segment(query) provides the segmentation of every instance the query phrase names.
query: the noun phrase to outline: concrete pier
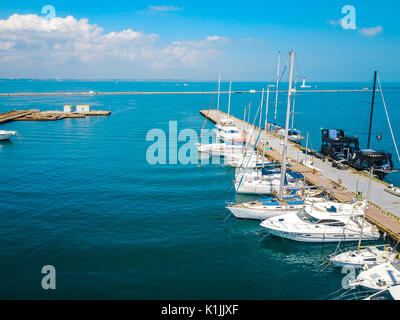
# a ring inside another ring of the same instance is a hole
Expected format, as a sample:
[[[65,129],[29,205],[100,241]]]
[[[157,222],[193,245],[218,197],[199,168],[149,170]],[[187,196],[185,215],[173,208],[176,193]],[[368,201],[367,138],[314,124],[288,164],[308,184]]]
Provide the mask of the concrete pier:
[[[42,111],[35,109],[30,110],[18,110],[12,111],[5,113],[0,114],[0,123],[3,123],[11,121],[54,121],[63,119],[68,118],[82,118],[92,116],[107,116],[111,114],[111,111],[96,110],[92,110],[87,112],[74,112],[52,111]]]
[[[400,241],[400,197],[391,194],[385,191],[387,183],[373,177],[370,182],[369,176],[363,172],[359,172],[351,168],[347,170],[339,170],[333,166],[331,162],[322,160],[308,155],[307,161],[312,160],[313,164],[318,170],[313,170],[300,164],[300,161],[305,159],[304,148],[297,144],[289,141],[288,150],[288,163],[292,165],[291,169],[303,174],[308,182],[313,185],[326,187],[334,198],[342,202],[349,202],[356,197],[357,192],[361,192],[365,198],[367,194],[368,183],[370,183],[369,204],[366,214],[368,220],[375,224],[382,231],[386,233],[395,241]],[[282,158],[283,142],[283,138],[271,132],[263,130],[260,136],[258,147],[259,152],[264,152],[265,156],[275,162],[280,162]],[[238,129],[251,134],[254,131],[253,139],[247,141],[253,145],[259,133],[259,128],[252,125],[231,115],[230,117],[235,123]],[[207,116],[210,121],[215,122],[228,115],[224,112],[215,110],[201,110],[200,112],[203,116]],[[262,146],[267,143],[271,150],[262,150]]]

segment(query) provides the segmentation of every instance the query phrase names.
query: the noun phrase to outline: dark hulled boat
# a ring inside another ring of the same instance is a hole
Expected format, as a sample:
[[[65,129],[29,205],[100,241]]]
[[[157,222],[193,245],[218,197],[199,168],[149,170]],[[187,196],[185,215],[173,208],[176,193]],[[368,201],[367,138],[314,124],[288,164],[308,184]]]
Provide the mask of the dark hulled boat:
[[[346,135],[342,129],[322,129],[322,140],[321,153],[337,161],[340,161],[358,170],[367,170],[374,169],[374,174],[378,176],[381,180],[388,173],[392,171],[393,167],[392,157],[391,153],[370,149],[370,142],[375,94],[376,82],[376,70],[374,76],[373,94],[372,96],[370,120],[368,138],[367,149],[359,149],[359,139],[355,136],[351,137]]]
[[[339,129],[322,129],[322,140],[321,153],[332,158],[333,160],[340,161],[358,170],[369,170],[374,167],[374,172],[379,178],[383,178],[385,174],[391,171],[393,167],[392,157],[391,153],[369,149],[359,149],[359,141],[358,137],[354,137],[346,136],[343,130]]]

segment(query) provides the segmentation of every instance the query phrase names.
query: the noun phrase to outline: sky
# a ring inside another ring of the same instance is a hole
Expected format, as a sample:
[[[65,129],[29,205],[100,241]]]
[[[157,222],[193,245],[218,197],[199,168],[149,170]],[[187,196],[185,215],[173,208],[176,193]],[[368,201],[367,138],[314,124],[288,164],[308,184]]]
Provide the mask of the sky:
[[[276,72],[277,54],[280,50],[282,66],[287,63],[289,50],[294,49],[296,53],[296,74],[311,81],[370,81],[374,69],[378,70],[383,81],[400,81],[400,33],[398,17],[400,10],[400,1],[333,0],[273,1],[268,0],[247,2],[243,1],[208,0],[196,1],[170,0],[148,1],[107,1],[47,0],[50,2],[13,0],[2,0],[0,4],[0,78],[13,78],[126,79],[157,79],[216,80],[220,71],[224,81],[272,81]],[[346,4],[354,8],[354,20],[348,20],[350,11],[341,11]],[[51,5],[54,10],[42,10]],[[344,29],[341,18],[346,22]]]

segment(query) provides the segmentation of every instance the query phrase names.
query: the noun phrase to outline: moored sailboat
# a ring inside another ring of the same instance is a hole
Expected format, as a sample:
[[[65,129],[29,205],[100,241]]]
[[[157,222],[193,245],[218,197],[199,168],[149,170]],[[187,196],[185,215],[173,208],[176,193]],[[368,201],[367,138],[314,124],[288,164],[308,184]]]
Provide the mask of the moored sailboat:
[[[373,266],[387,262],[391,262],[395,261],[398,256],[398,253],[392,250],[391,247],[385,246],[384,245],[382,249],[378,246],[369,246],[356,250],[349,250],[330,257],[330,261],[337,267],[350,267],[361,268],[365,266]]]
[[[400,261],[398,260],[392,262],[386,262],[367,269],[361,272],[360,273],[355,280],[348,284],[354,287],[361,286],[368,289],[377,290],[382,290],[387,289],[394,286],[400,285]]]

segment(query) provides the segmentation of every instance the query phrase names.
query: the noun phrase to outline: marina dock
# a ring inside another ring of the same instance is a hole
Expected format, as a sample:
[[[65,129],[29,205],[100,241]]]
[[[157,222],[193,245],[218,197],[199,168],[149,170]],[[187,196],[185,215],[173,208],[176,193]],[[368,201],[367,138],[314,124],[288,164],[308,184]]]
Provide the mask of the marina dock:
[[[111,111],[95,110],[84,112],[75,112],[51,111],[41,111],[37,109],[32,109],[30,110],[19,110],[11,111],[4,113],[0,114],[0,124],[12,121],[54,121],[63,119],[68,118],[83,118],[93,116],[107,116],[111,114]]]
[[[369,205],[366,214],[367,219],[395,241],[400,241],[400,198],[385,191],[388,184],[376,178],[369,179],[368,174],[350,168],[346,170],[339,170],[332,166],[332,162],[307,155],[307,162],[312,159],[313,165],[317,170],[311,169],[302,165],[300,161],[305,159],[304,147],[289,141],[288,148],[288,162],[291,166],[291,170],[301,173],[305,177],[306,181],[312,185],[325,187],[332,197],[341,202],[350,202],[360,194],[365,198],[367,194],[368,185],[370,182],[369,201]],[[264,152],[265,156],[273,162],[281,162],[283,146],[283,137],[277,135],[269,131],[262,130],[258,145],[258,150],[260,153]],[[259,128],[235,117],[230,114],[230,117],[235,123],[239,130],[250,132],[254,131],[253,138],[249,141],[250,145],[254,145],[259,132]],[[201,110],[200,113],[214,123],[218,122],[221,118],[229,116],[226,113],[216,110]],[[270,146],[270,150],[260,147],[266,145]]]
[[[4,113],[0,114],[0,123],[4,123],[15,120],[16,119],[27,116],[33,113],[33,110],[19,110],[21,111],[16,110],[15,111],[11,111]]]

